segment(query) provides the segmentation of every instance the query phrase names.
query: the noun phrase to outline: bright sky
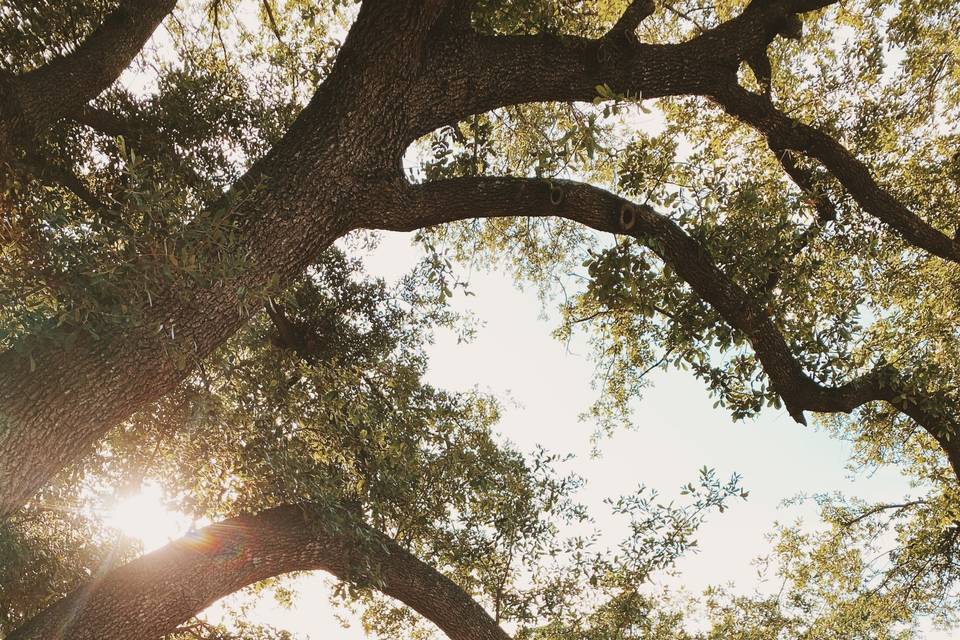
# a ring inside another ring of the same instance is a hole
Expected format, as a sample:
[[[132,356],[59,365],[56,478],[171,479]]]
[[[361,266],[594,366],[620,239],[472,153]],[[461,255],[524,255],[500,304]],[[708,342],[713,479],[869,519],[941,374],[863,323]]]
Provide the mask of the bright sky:
[[[601,443],[602,458],[590,458],[592,425],[579,422],[577,416],[595,399],[595,391],[590,386],[593,368],[585,349],[575,350],[549,336],[556,324],[531,291],[520,292],[504,273],[474,273],[469,281],[474,297],[456,296],[457,305],[474,311],[483,322],[473,343],[458,344],[455,336],[443,332],[429,350],[431,358],[429,381],[451,390],[480,389],[517,402],[506,402],[499,432],[526,452],[540,444],[557,453],[574,453],[577,457],[570,467],[589,480],[579,498],[590,506],[600,528],[609,530],[610,544],[620,540],[622,523],[609,517],[602,499],[630,492],[640,483],[658,489],[663,496],[678,496],[680,486],[696,479],[700,466],[714,467],[722,477],[741,472],[750,499],[737,502],[725,513],[712,515],[698,535],[700,551],[681,560],[682,577],[670,582],[695,594],[712,584],[733,583],[739,591],[750,592],[759,586],[752,560],[770,548],[765,536],[775,520],[791,522],[800,516],[812,526],[817,520],[813,506],[783,508],[780,501],[798,494],[840,491],[868,499],[897,499],[908,490],[908,482],[893,469],[881,469],[868,477],[851,478],[845,468],[850,446],[821,432],[795,424],[784,411],[767,411],[758,420],[735,423],[721,410],[716,410],[703,385],[684,372],[657,372],[654,383],[637,406],[635,430],[618,432]],[[269,600],[253,609],[256,619],[317,640],[333,636],[347,640],[364,638],[358,624],[342,631],[327,601],[330,583],[323,575],[311,575],[295,581],[301,594],[292,610],[282,609]],[[404,274],[419,257],[405,234],[388,234],[367,263],[369,270],[390,280]]]

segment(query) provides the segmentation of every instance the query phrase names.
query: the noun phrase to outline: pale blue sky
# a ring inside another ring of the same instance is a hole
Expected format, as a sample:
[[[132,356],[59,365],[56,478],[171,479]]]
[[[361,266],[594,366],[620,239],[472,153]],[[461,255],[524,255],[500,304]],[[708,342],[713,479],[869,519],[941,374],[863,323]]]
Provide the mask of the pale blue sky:
[[[589,481],[578,497],[587,504],[612,545],[623,536],[622,522],[609,517],[602,499],[630,492],[640,483],[659,490],[664,497],[678,496],[680,486],[694,480],[703,464],[715,468],[722,477],[739,472],[750,499],[736,503],[724,514],[713,514],[698,535],[700,550],[680,561],[681,575],[665,582],[696,594],[709,585],[731,583],[742,593],[760,587],[752,561],[770,549],[765,537],[775,521],[790,522],[801,516],[809,526],[817,525],[816,509],[811,505],[782,508],[781,501],[798,494],[839,491],[869,499],[896,500],[909,491],[908,483],[895,469],[887,468],[852,478],[847,468],[850,446],[812,427],[797,426],[784,411],[767,410],[756,420],[733,423],[725,412],[715,408],[702,383],[683,371],[656,372],[652,377],[653,385],[636,405],[635,429],[619,431],[600,443],[601,458],[591,458],[593,425],[578,421],[578,415],[593,401],[596,392],[590,386],[593,368],[585,348],[569,347],[549,335],[556,324],[552,308],[543,308],[533,291],[519,291],[507,274],[474,271],[470,278],[471,298],[458,294],[453,302],[462,309],[474,311],[482,323],[472,343],[458,343],[454,335],[442,331],[430,349],[429,381],[446,389],[488,391],[505,399],[503,419],[497,427],[500,434],[527,453],[539,444],[557,453],[574,453],[577,458],[568,465]],[[283,627],[316,640],[331,637],[351,640],[365,637],[357,625],[341,630],[327,602],[330,581],[317,574],[296,580],[301,594],[292,610],[284,610],[267,600],[251,612],[257,620]],[[366,262],[371,273],[392,280],[406,272],[420,256],[406,234],[385,234],[379,247]]]

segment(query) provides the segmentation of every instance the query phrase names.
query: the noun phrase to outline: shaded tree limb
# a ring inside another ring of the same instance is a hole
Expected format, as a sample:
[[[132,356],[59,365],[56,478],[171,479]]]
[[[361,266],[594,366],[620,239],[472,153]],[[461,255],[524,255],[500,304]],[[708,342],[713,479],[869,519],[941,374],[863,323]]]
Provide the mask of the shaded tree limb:
[[[528,102],[573,101],[592,102],[597,96],[596,85],[607,84],[619,93],[650,98],[683,95],[710,95],[722,85],[736,81],[737,70],[749,54],[766,48],[798,13],[818,10],[838,0],[768,0],[752,3],[739,15],[683,43],[654,44],[624,40],[612,49],[609,37],[593,38],[564,35],[487,35],[463,32],[436,46],[412,97],[410,121],[412,139],[440,127],[484,111]],[[647,10],[643,2],[636,2],[624,16],[629,24]]]
[[[447,12],[448,16],[447,21],[452,28],[460,31],[469,30],[471,23],[472,15],[478,0],[449,0]]]
[[[29,140],[30,136],[86,104],[114,83],[138,53],[160,23],[174,8],[177,0],[121,0],[117,9],[72,52],[55,58],[42,66],[19,76],[7,77],[0,85],[0,147],[6,147],[16,141]]]
[[[799,38],[797,14],[822,9],[836,0],[755,0],[739,15],[681,44],[620,43],[616,48],[605,46],[607,40],[567,36],[474,36],[442,50],[435,63],[436,72],[428,75],[422,90],[430,99],[416,118],[422,126],[414,131],[419,135],[472,114],[519,103],[549,101],[592,101],[597,95],[595,86],[606,84],[620,94],[652,98],[682,95],[698,95],[710,98],[730,114],[765,135],[772,149],[796,151],[818,161],[836,178],[866,212],[888,225],[910,244],[949,261],[960,262],[960,243],[922,219],[876,182],[867,166],[825,132],[790,118],[776,108],[768,95],[752,94],[737,83],[737,71],[743,62],[756,62],[776,36]]]
[[[809,244],[812,239],[830,222],[835,221],[837,214],[836,207],[828,195],[822,189],[811,171],[799,165],[788,150],[772,148],[772,150],[786,173],[807,197],[808,201],[817,212],[817,219],[805,228],[799,235],[794,238],[788,252],[787,263],[792,262]],[[783,267],[778,265],[769,275],[764,287],[767,292],[772,291],[778,284],[782,275]]]
[[[62,187],[72,193],[80,200],[93,210],[102,213],[108,211],[109,207],[87,187],[81,179],[72,171],[64,167],[60,166],[33,152],[27,152],[23,161],[18,163],[27,173],[40,180],[48,180]]]
[[[835,220],[837,215],[836,207],[817,182],[813,172],[799,165],[788,150],[779,148],[771,148],[785,172],[807,197],[817,213],[819,223],[823,224]]]
[[[731,326],[744,334],[750,341],[758,361],[792,417],[805,425],[804,412],[849,413],[870,402],[885,401],[921,425],[942,447],[956,476],[960,479],[960,429],[956,419],[942,412],[943,398],[927,396],[917,399],[911,395],[909,384],[892,366],[880,363],[873,370],[842,384],[831,386],[816,381],[806,373],[781,332],[762,305],[720,269],[703,246],[669,218],[656,212],[652,207],[635,204],[608,191],[580,182],[518,178],[479,177],[435,181],[400,189],[391,209],[375,219],[368,219],[365,224],[374,229],[405,231],[466,219],[521,216],[556,216],[575,221],[602,232],[628,235],[646,244]],[[556,197],[556,189],[562,190],[562,197]]]
[[[316,354],[309,350],[302,331],[290,321],[279,301],[272,301],[265,306],[265,310],[273,325],[276,330],[280,345],[295,352],[298,356],[308,364],[314,364],[316,360]]]
[[[387,536],[348,516],[334,519],[315,516],[324,509],[308,505],[278,506],[255,515],[243,515],[210,525],[94,579],[47,608],[12,633],[7,640],[47,640],[64,637],[73,640],[100,640],[153,639],[162,637],[221,598],[258,581],[293,571],[323,570],[343,580],[370,586],[404,603],[438,626],[452,640],[506,640],[510,638],[474,599],[446,576],[424,563]]]

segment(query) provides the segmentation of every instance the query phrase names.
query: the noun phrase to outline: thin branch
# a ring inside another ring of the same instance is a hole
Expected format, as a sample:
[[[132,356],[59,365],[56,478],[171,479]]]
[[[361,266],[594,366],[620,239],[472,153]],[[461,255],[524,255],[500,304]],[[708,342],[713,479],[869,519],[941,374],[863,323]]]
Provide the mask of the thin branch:
[[[677,9],[672,3],[664,2],[663,5],[669,12],[689,22],[695,26],[699,33],[705,33],[708,29],[702,23],[685,11]]]
[[[888,510],[896,510],[900,512],[911,507],[925,504],[929,501],[923,499],[919,499],[897,504],[884,504],[876,505],[866,510],[857,516],[843,522],[841,526],[845,528],[849,528],[868,518]]]
[[[836,207],[829,197],[820,189],[812,172],[797,164],[789,151],[773,149],[781,165],[787,174],[807,197],[809,202],[817,212],[817,219],[794,238],[787,257],[787,263],[792,262],[800,253],[804,251],[816,235],[829,223],[836,219],[837,212]],[[768,292],[772,291],[779,282],[782,275],[783,267],[779,266],[770,273],[763,289]]]
[[[109,207],[89,189],[79,177],[70,170],[42,157],[38,153],[28,152],[22,165],[23,169],[39,180],[48,180],[64,188],[73,194],[93,210],[100,213],[109,213]]]
[[[261,3],[266,13],[271,30],[278,43],[289,51],[289,48],[283,39],[275,17],[272,5],[271,0],[262,0]]]
[[[175,147],[166,137],[144,125],[129,118],[98,107],[86,106],[70,116],[74,121],[102,134],[113,137],[123,137],[125,141],[145,155],[159,160],[167,159],[188,185],[201,195],[210,194],[213,190],[212,185],[192,168],[189,162],[180,156]]]
[[[642,21],[654,13],[656,6],[654,0],[632,0],[627,8],[610,30],[607,35],[616,34],[632,39],[637,29],[640,25]]]

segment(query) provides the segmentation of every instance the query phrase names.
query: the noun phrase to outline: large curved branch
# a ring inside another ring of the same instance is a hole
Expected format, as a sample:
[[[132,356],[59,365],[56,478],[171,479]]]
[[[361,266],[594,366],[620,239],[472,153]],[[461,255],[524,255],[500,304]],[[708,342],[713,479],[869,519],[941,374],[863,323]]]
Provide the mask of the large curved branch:
[[[292,571],[323,570],[345,580],[362,580],[412,608],[439,627],[452,640],[510,640],[508,636],[475,600],[443,574],[426,564],[381,533],[355,521],[330,523],[310,516],[310,506],[288,505],[268,510],[254,516],[239,516],[204,528],[91,581],[42,612],[10,635],[7,640],[48,640],[59,637],[74,640],[115,640],[160,638],[219,599],[255,582]]]
[[[517,178],[480,177],[445,180],[400,189],[390,209],[365,221],[369,228],[406,231],[463,219],[520,216],[556,216],[575,221],[600,231],[628,235],[648,244],[677,274],[731,326],[746,334],[773,388],[797,422],[805,422],[803,411],[850,413],[862,405],[884,400],[915,420],[942,446],[958,478],[960,474],[960,432],[955,418],[946,418],[932,408],[934,398],[916,402],[903,397],[908,385],[891,366],[883,366],[839,386],[825,386],[807,375],[774,321],[766,313],[764,307],[718,267],[703,246],[669,218],[644,205],[638,205],[605,190],[579,182]]]
[[[821,162],[866,212],[887,224],[908,242],[941,258],[960,263],[960,244],[918,216],[877,183],[867,167],[827,133],[795,121],[776,109],[768,95],[753,94],[739,86],[736,73],[742,62],[755,63],[776,36],[799,37],[796,14],[825,8],[836,0],[755,0],[738,16],[686,42],[675,44],[644,44],[622,36],[617,24],[604,38],[592,39],[568,36],[484,36],[459,34],[456,45],[445,48],[436,57],[436,72],[426,75],[416,100],[418,136],[472,114],[518,103],[546,101],[591,101],[597,96],[596,87],[604,83],[620,94],[652,98],[683,95],[702,95],[716,102],[729,113],[765,135],[772,149],[797,151]],[[627,25],[646,11],[645,3],[632,3],[623,18]]]
[[[78,109],[112,85],[142,48],[159,24],[174,8],[177,0],[122,0],[119,5],[90,36],[73,51],[25,74],[7,79],[0,88],[0,143],[9,144],[13,139],[38,130]]]

